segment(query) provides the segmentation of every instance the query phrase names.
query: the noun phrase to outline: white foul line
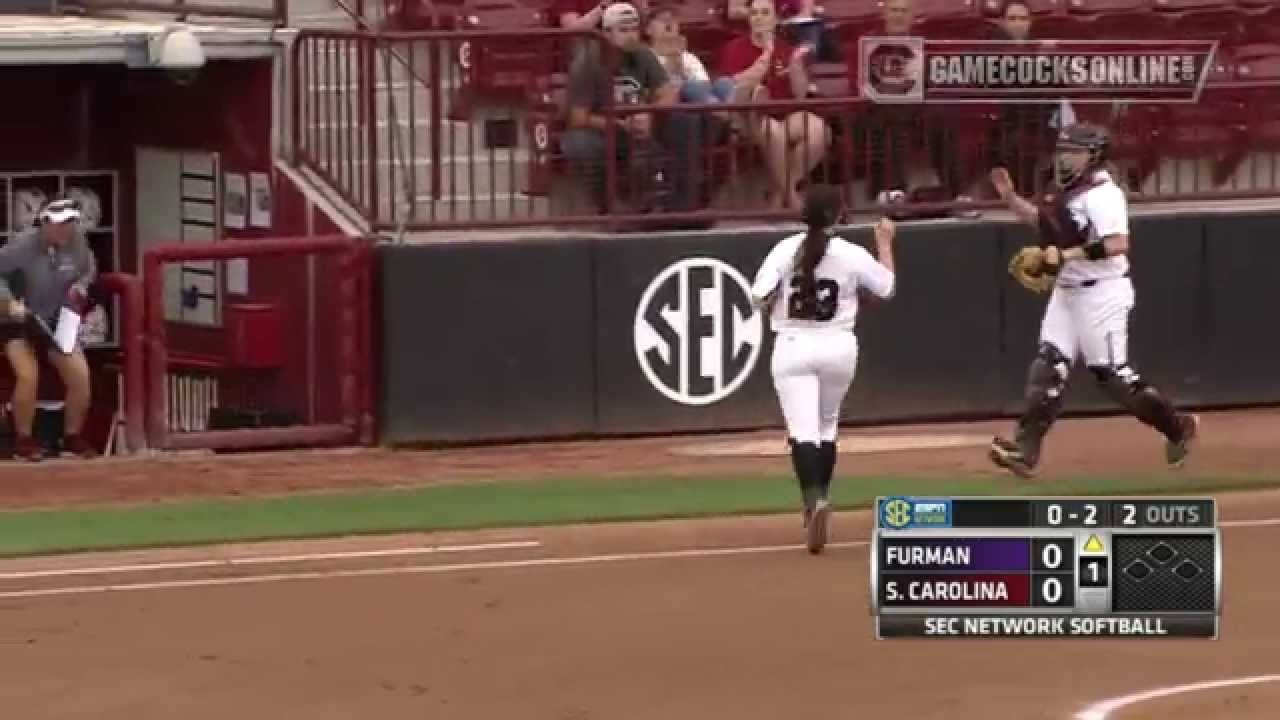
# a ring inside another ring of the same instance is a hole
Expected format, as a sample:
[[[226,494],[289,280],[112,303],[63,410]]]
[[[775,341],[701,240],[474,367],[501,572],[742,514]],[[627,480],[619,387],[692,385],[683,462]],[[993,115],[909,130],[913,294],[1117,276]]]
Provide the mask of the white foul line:
[[[801,547],[794,545],[761,546],[699,549],[486,562],[288,573],[226,578],[210,578],[102,585],[95,585],[0,592],[0,599],[7,599],[124,591],[165,589],[278,582],[294,580],[386,576],[529,567],[577,565],[636,560],[714,557],[786,551]],[[100,567],[93,567],[0,574],[0,579],[17,579],[191,568],[297,562],[331,559],[343,559],[482,550],[540,547],[539,541],[517,541],[515,542],[295,555],[240,558]],[[1252,527],[1280,525],[1280,517],[1220,522],[1219,527]],[[866,547],[867,541],[828,543],[831,548]]]
[[[1276,682],[1280,682],[1280,675],[1263,675],[1181,685],[1147,691],[1107,700],[1092,705],[1074,716],[1075,720],[1107,720],[1111,713],[1129,706],[1166,697],[1229,687]]]
[[[1267,518],[1264,519],[1229,521],[1220,522],[1218,527],[1252,527],[1280,525],[1280,518]]]
[[[229,558],[108,566],[94,566],[33,571],[0,573],[0,580],[103,574],[113,574],[213,567],[296,563],[322,561],[424,555],[439,553],[535,548],[541,547],[541,542],[533,540],[464,545],[447,545],[323,553]]]
[[[432,565],[288,573],[226,578],[214,578],[106,585],[98,585],[0,592],[0,599],[10,599],[98,593],[267,583],[297,580],[388,576],[534,567],[583,565],[611,562],[685,558],[697,558],[755,554],[800,550],[803,545],[775,545],[767,546],[695,549],[582,556]],[[828,543],[827,548],[842,548],[863,547],[870,544],[865,541]]]

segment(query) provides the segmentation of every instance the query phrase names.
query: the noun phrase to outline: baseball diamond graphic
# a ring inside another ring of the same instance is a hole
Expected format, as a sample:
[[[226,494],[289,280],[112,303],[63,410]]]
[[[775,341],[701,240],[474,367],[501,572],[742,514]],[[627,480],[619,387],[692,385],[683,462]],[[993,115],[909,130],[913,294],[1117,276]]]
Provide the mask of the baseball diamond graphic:
[[[1143,611],[1206,612],[1214,610],[1215,549],[1213,535],[1117,535],[1113,536],[1114,550],[1114,582],[1113,607],[1116,612]]]

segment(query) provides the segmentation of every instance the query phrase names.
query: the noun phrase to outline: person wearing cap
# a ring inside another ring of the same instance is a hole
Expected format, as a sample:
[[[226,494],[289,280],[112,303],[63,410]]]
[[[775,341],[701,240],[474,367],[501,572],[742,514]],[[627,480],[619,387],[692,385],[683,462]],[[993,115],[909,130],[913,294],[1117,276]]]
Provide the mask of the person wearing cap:
[[[97,274],[96,261],[79,223],[81,215],[77,202],[61,197],[48,203],[38,214],[34,225],[13,237],[8,244],[0,248],[0,315],[10,320],[0,327],[0,338],[15,378],[12,404],[15,435],[14,457],[38,462],[44,455],[33,435],[38,383],[38,352],[44,352],[60,376],[66,389],[63,452],[88,459],[97,453],[80,435],[90,404],[90,373],[83,349],[77,345],[71,353],[62,353],[39,326],[41,320],[47,328],[56,328],[63,307],[83,315],[89,304],[89,289]],[[11,281],[19,280],[21,291],[15,294]]]
[[[639,12],[628,2],[614,2],[602,13],[602,28],[611,48],[593,44],[577,55],[570,68],[567,86],[567,129],[559,139],[564,156],[588,180],[598,208],[605,208],[606,132],[613,123],[619,170],[631,170],[634,178],[647,171],[653,174],[659,196],[664,197],[662,209],[671,211],[694,210],[701,203],[703,126],[699,115],[668,110],[676,106],[677,91],[655,53],[641,42]],[[607,108],[641,104],[666,106],[655,121],[654,112],[611,114]],[[670,165],[665,168],[653,164],[663,157],[669,157]],[[654,139],[661,138],[664,149]]]
[[[575,30],[592,30],[600,26],[605,10],[619,0],[553,0],[549,9],[549,15],[554,26],[564,29]],[[643,1],[634,4],[642,13],[645,9]]]

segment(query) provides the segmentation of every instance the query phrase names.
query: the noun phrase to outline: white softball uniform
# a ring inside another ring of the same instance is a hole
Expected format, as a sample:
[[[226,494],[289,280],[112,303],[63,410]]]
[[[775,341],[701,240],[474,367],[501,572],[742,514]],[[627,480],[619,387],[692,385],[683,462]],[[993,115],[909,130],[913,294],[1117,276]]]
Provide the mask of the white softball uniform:
[[[864,288],[882,299],[893,295],[896,277],[861,247],[832,236],[826,253],[815,269],[817,302],[813,308],[804,308],[796,294],[801,279],[795,267],[805,234],[800,232],[779,242],[768,255],[757,274],[752,291],[758,302],[774,294],[770,322],[777,335],[770,367],[789,435],[797,442],[830,442],[836,440],[841,405],[856,373],[859,346],[854,332],[858,310],[858,290]]]
[[[1098,260],[1081,259],[1065,263],[1052,293],[1041,324],[1040,342],[1052,344],[1071,361],[1081,357],[1087,366],[1106,366],[1119,368],[1127,364],[1128,330],[1130,315],[1135,303],[1134,289],[1129,277],[1129,262],[1126,256],[1113,256]],[[1094,174],[1094,186],[1069,200],[1066,206],[1077,230],[1087,233],[1087,243],[1101,242],[1106,236],[1129,233],[1127,202],[1124,192],[1104,170]]]

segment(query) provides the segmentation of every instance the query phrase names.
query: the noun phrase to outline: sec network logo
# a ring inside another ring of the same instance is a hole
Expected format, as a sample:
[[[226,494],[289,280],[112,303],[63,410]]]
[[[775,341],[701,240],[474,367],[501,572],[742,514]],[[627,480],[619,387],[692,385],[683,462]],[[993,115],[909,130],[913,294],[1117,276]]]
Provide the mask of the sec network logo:
[[[883,526],[893,529],[904,529],[910,526],[912,521],[912,502],[906,498],[887,498],[881,501],[880,510],[880,519]]]
[[[880,504],[879,519],[882,527],[898,530],[927,527],[936,527],[947,528],[951,527],[951,500],[942,499],[892,497],[883,499]]]

